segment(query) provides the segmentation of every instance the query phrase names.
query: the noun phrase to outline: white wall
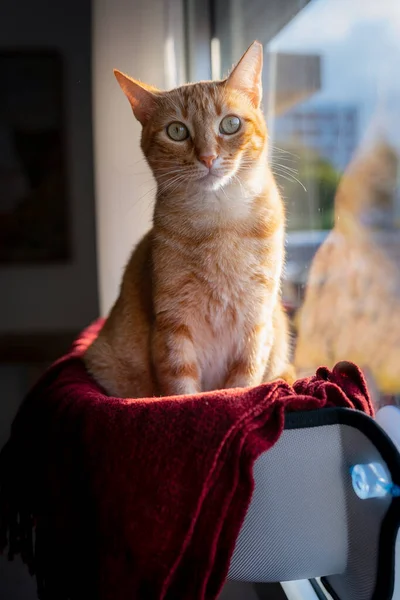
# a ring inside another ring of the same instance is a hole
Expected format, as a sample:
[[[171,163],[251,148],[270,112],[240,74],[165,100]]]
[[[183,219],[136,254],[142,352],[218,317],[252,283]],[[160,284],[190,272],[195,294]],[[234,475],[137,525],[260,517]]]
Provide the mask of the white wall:
[[[61,266],[0,268],[0,332],[62,330],[78,330],[95,317],[97,312],[97,291],[92,162],[91,148],[92,140],[91,122],[90,39],[90,0],[2,0],[0,4],[0,47],[53,47],[60,50],[65,60],[67,96],[65,100],[66,113],[67,161],[70,206],[72,226],[72,260],[70,264]]]
[[[106,314],[116,297],[123,269],[133,247],[150,226],[154,194],[154,182],[140,150],[140,127],[133,117],[129,104],[114,78],[113,68],[117,68],[137,78],[162,88],[169,85],[176,85],[184,76],[182,61],[183,53],[182,30],[183,26],[180,0],[95,0],[93,20],[93,84],[97,241],[101,313]]]

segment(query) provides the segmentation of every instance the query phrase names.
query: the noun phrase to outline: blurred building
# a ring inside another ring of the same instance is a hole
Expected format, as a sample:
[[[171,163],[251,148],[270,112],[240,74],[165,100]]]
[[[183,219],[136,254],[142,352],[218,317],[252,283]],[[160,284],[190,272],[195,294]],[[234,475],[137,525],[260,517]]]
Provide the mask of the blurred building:
[[[320,105],[308,103],[302,106],[298,106],[277,117],[275,124],[275,134],[278,146],[291,146],[311,148],[333,165],[341,173],[349,163],[358,143],[358,111],[356,106],[350,105],[326,104]]]

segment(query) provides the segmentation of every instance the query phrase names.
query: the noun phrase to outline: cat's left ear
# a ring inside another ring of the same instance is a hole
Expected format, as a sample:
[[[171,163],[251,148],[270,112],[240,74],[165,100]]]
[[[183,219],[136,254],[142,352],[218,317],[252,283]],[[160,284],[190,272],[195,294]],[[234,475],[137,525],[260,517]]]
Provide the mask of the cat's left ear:
[[[255,41],[244,54],[229,76],[226,81],[227,86],[245,93],[250,99],[255,108],[258,108],[261,102],[262,94],[262,82],[263,50],[262,46],[259,42]]]
[[[114,68],[114,74],[123,91],[127,97],[132,107],[133,112],[138,121],[143,125],[149,120],[156,106],[156,97],[155,92],[157,92],[156,88],[140,82],[138,82]]]

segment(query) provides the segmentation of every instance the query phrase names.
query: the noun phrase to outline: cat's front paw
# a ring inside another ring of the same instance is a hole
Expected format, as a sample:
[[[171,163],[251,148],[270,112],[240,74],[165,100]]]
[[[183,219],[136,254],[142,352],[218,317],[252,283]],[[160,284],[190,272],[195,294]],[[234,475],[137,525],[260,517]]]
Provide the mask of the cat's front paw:
[[[262,381],[256,381],[254,377],[242,375],[238,376],[237,375],[232,377],[228,377],[227,381],[225,382],[224,389],[246,388],[258,385]]]
[[[164,385],[161,388],[161,395],[164,396],[189,395],[199,394],[201,391],[199,383],[195,380],[191,378],[183,378],[168,382],[167,385],[164,381]]]

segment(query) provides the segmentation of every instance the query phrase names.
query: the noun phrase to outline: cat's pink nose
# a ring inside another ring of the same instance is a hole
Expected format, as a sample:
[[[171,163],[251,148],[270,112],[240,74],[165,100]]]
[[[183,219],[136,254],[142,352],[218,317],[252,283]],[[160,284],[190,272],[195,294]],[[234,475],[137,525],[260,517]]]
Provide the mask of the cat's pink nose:
[[[211,169],[212,166],[217,157],[217,155],[201,155],[200,154],[199,159],[208,169]]]

